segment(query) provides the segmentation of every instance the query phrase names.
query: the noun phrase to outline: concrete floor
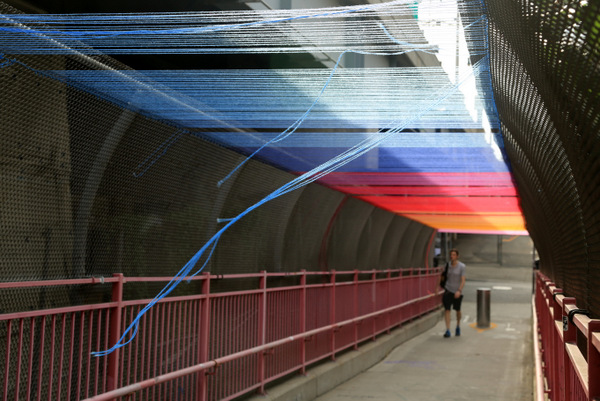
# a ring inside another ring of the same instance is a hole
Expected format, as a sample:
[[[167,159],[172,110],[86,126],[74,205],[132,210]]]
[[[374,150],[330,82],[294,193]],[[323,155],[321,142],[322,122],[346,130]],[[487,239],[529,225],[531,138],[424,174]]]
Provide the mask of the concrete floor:
[[[531,335],[531,268],[467,264],[467,281],[464,293],[462,328],[462,336],[456,337],[444,338],[445,325],[442,321],[432,329],[410,340],[393,350],[383,361],[318,398],[319,401],[356,400],[467,400],[533,400],[533,377]],[[476,298],[477,288],[491,288],[491,320],[493,329],[483,330],[476,329]],[[453,315],[451,328],[455,327],[455,315]]]
[[[501,266],[518,267],[531,267],[533,260],[533,242],[529,236],[505,236],[489,235],[459,234],[456,238],[452,240],[452,246],[458,248],[460,252],[460,259],[467,264],[486,264],[499,266],[501,261]],[[500,250],[499,248],[499,240],[501,240]],[[498,253],[499,249],[501,253],[499,258]]]

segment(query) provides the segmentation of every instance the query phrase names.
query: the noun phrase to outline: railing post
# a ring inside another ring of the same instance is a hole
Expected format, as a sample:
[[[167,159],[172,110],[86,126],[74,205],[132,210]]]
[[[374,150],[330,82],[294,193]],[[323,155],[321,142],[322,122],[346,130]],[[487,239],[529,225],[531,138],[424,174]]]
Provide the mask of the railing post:
[[[397,295],[396,302],[401,305],[405,300],[406,296],[405,280],[403,274],[403,270],[398,268],[398,283],[396,287],[396,291]],[[405,307],[396,310],[396,315],[393,321],[394,326],[401,324],[405,315]]]
[[[307,290],[306,286],[307,280],[306,274],[306,270],[302,268],[301,272],[300,283],[301,287],[300,298],[300,332],[305,334],[306,330],[306,294]],[[301,371],[299,372],[305,376],[306,370],[306,339],[302,339],[300,343]]]
[[[577,327],[573,324],[567,323],[568,330],[563,331],[562,341],[560,345],[558,358],[562,358],[563,372],[558,372],[558,365],[555,369],[557,376],[556,388],[563,390],[560,400],[571,401],[573,392],[572,385],[570,378],[573,374],[573,366],[567,350],[566,343],[577,343]],[[568,317],[567,305],[576,305],[576,298],[570,297],[564,297],[561,313],[559,317],[564,322]],[[561,336],[557,336],[559,341]],[[553,398],[554,400],[558,398]]]
[[[534,296],[536,307],[537,310],[540,311],[541,305],[542,292],[541,289],[541,278],[539,270],[534,272],[535,276],[535,279]]]
[[[197,363],[202,363],[209,360],[210,321],[210,272],[206,272],[201,275],[205,278],[202,282],[201,293],[205,296],[201,300],[199,311],[199,317],[200,329],[198,335],[198,359]],[[208,397],[208,388],[206,371],[204,370],[198,373],[198,395],[197,397],[198,401],[206,401]]]
[[[386,308],[390,308],[392,306],[391,303],[391,270],[387,268],[386,275],[387,286],[386,299]],[[388,312],[386,315],[386,329],[387,327],[386,333],[389,334],[391,333],[391,316],[392,312]]]
[[[372,299],[371,303],[372,305],[371,312],[375,312],[377,307],[377,295],[376,270],[373,270],[372,275],[371,273],[372,287]],[[378,317],[374,317],[372,320],[372,340],[376,340],[376,324]]]
[[[331,269],[330,274],[330,324],[333,325],[336,323],[336,271]],[[332,328],[331,333],[330,345],[331,349],[331,360],[335,360],[335,338],[336,332],[335,328]]]
[[[410,286],[411,290],[409,293],[409,300],[412,300],[416,298],[414,294],[414,290],[415,286],[414,287],[415,276],[414,269],[415,268],[411,267],[407,270],[409,270],[409,275],[410,279],[408,280],[410,283],[409,288]],[[414,303],[411,303],[409,307],[409,319],[411,320],[415,317],[416,313],[416,310],[418,306]]]
[[[259,287],[261,291],[259,295],[259,314],[258,312],[259,345],[264,345],[266,342],[266,325],[267,321],[266,317],[267,309],[267,294],[266,290],[267,286],[267,271],[261,271],[261,276],[259,280]],[[265,351],[258,352],[258,369],[260,386],[258,391],[260,395],[265,395]]]
[[[358,302],[359,294],[358,287],[359,283],[358,278],[358,270],[354,270],[353,279],[353,318],[357,318],[359,313],[358,308]],[[353,325],[354,330],[353,349],[356,350],[358,349],[358,322],[355,322]]]
[[[559,385],[558,358],[562,358],[562,354],[564,345],[562,342],[563,337],[556,331],[556,321],[562,319],[562,311],[554,294],[562,293],[562,289],[550,289],[549,287],[555,285],[552,283],[547,283],[547,289],[551,290],[549,294],[549,320],[547,330],[549,335],[548,338],[549,349],[547,350],[548,354],[550,373],[549,371],[550,383],[550,396],[553,401],[559,401],[559,395],[561,392]],[[563,347],[560,347],[561,343]]]
[[[600,398],[600,380],[597,379],[600,378],[600,351],[593,342],[594,333],[600,333],[600,320],[593,320],[589,322],[588,329],[587,347],[588,353],[587,357],[588,367],[588,377],[589,401],[592,401]]]
[[[424,296],[425,294],[425,286],[424,273],[424,269],[419,267],[418,271],[419,291],[418,299]],[[425,305],[423,300],[422,302],[422,300],[418,302],[419,308],[418,316],[420,316],[424,313],[425,309]]]
[[[118,281],[112,284],[112,293],[111,302],[118,303],[110,309],[109,345],[115,345],[121,336],[121,322],[122,316],[124,275],[121,273],[116,273],[112,275],[118,278]],[[120,349],[118,348],[108,355],[107,372],[107,392],[118,388],[119,384],[119,363]]]
[[[550,397],[556,397],[552,392],[554,387],[553,380],[553,369],[552,360],[554,357],[554,344],[553,340],[555,331],[554,326],[555,325],[552,312],[554,307],[552,296],[545,281],[540,288],[542,300],[543,312],[540,316],[541,323],[542,337],[543,352],[542,356],[544,361],[545,370],[548,383],[548,393]]]

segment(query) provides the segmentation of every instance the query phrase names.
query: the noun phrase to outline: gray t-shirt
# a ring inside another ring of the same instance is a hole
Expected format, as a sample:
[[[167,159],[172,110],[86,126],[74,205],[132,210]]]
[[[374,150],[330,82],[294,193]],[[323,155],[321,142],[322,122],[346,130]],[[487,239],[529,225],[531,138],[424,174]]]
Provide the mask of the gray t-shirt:
[[[445,287],[446,290],[455,293],[459,289],[461,282],[461,278],[465,275],[465,271],[466,267],[464,263],[458,261],[456,266],[454,268],[450,262],[448,268],[447,280]]]

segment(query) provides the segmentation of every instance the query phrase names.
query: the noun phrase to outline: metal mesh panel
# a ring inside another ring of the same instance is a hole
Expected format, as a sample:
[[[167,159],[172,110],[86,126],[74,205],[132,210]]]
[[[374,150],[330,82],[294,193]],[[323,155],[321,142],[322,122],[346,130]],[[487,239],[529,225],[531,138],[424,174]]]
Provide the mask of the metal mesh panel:
[[[600,143],[598,135],[600,131],[600,75],[597,70],[600,63],[600,5],[596,2],[562,1],[491,1],[486,1],[489,13],[492,78],[506,146],[518,185],[528,229],[539,252],[543,271],[570,295],[576,297],[578,305],[591,309],[596,316],[600,316],[600,294],[594,290],[600,283],[600,241],[598,191]]]
[[[327,265],[329,269],[342,270],[352,270],[360,268],[357,266],[360,238],[374,207],[357,199],[350,198],[343,206],[333,224],[329,241],[327,260]]]
[[[380,264],[389,268],[410,267],[406,265],[401,265],[399,261],[399,249],[404,247],[398,246],[405,240],[405,236],[408,232],[408,227],[411,221],[400,216],[395,216],[392,222],[386,231],[382,244],[380,256]]]
[[[311,185],[304,188],[287,223],[282,255],[282,261],[283,269],[291,271],[298,271],[302,269],[311,270],[321,270],[326,255],[322,255],[326,249],[328,232],[331,220],[335,218],[338,207],[343,203],[344,195],[318,185]]]
[[[398,247],[398,267],[419,267],[423,265],[422,261],[418,261],[416,264],[413,256],[413,248],[419,244],[418,237],[421,231],[422,225],[413,221],[410,221],[402,238],[402,243],[408,245],[406,246]],[[421,255],[425,255],[425,248],[421,247],[422,251]]]
[[[363,270],[376,269],[381,268],[380,261],[380,257],[381,249],[388,226],[392,223],[394,216],[380,209],[374,208],[361,234],[359,245],[359,249],[357,265],[359,269]]]
[[[285,236],[280,231],[280,227],[289,219],[289,215],[300,193],[295,192],[276,199],[246,215],[241,222],[233,226],[224,234],[215,253],[214,268],[210,268],[214,272],[217,267],[220,273],[252,272],[261,270],[274,271],[281,270],[281,266],[275,267],[274,248],[281,248],[281,240]],[[243,169],[232,186],[231,191],[223,208],[222,217],[234,217],[251,205],[257,202],[291,179],[289,174],[259,163],[253,163]]]
[[[328,268],[339,270],[367,269],[371,268],[378,269],[404,268],[411,267],[424,267],[427,254],[427,247],[434,230],[417,222],[398,216],[394,216],[375,208],[369,204],[350,198],[343,206],[333,224],[329,239],[328,256]]]

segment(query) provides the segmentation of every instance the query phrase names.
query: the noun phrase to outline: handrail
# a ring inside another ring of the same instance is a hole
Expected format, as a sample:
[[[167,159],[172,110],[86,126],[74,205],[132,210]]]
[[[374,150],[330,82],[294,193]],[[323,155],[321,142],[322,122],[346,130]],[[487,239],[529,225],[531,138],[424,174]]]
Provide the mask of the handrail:
[[[0,289],[19,288],[23,288],[40,287],[51,286],[74,285],[99,284],[109,283],[113,283],[117,281],[117,279],[113,277],[106,277],[108,278],[100,277],[93,277],[89,278],[73,279],[56,280],[34,281],[26,281],[4,282],[0,282]]]
[[[255,347],[193,366],[175,371],[136,383],[102,394],[83,400],[84,401],[106,401],[111,400],[117,397],[122,397],[155,385],[163,383],[208,369],[222,364],[228,362],[295,341],[309,337],[358,322],[370,318],[378,316],[382,314],[389,313],[414,303],[428,299],[438,295],[439,292],[434,294],[429,295],[412,300],[399,305],[351,319],[295,335],[263,345]]]
[[[115,277],[93,277],[73,279],[40,280],[28,281],[16,281],[0,282],[0,289],[43,287],[71,285],[83,285],[104,284],[115,283],[119,279]],[[359,271],[355,270],[341,271],[335,271],[335,275],[351,275],[357,273],[361,275],[376,273],[376,274],[412,272],[436,272],[440,268],[402,268],[400,269],[374,270]],[[180,281],[197,281],[209,279],[230,279],[257,278],[264,277],[262,273],[219,274],[218,274],[207,274],[203,275],[183,277]],[[290,277],[306,275],[309,276],[328,276],[332,274],[332,271],[307,271],[303,272],[271,272],[267,273],[267,277]],[[124,282],[168,282],[174,277],[168,276],[150,276],[146,277],[130,276],[124,276]]]
[[[577,307],[575,298],[569,297],[549,279],[538,270],[536,284],[536,290],[533,303],[534,347],[536,361],[536,400],[544,400],[544,393],[550,393],[552,399],[558,399],[566,401],[593,400],[600,399],[600,384],[598,379],[600,375],[600,319],[592,319],[582,310]],[[582,336],[588,344],[580,348]],[[544,379],[548,389],[544,388]],[[542,369],[542,358],[544,365],[545,369]]]
[[[93,357],[90,352],[109,348],[148,301],[145,291],[132,298],[129,283],[168,282],[172,277],[125,277],[121,274],[106,278],[0,283],[0,289],[38,288],[43,291],[50,286],[85,285],[78,290],[86,292],[86,285],[109,285],[112,295],[103,291],[104,302],[0,314],[0,355],[4,363],[4,370],[0,370],[0,400],[17,399],[49,399],[68,399],[71,393],[78,399],[100,396],[114,398],[114,391],[145,389],[140,396],[145,399],[164,399],[166,392],[185,391],[185,400],[228,399],[255,390],[263,392],[266,384],[293,372],[304,372],[307,366],[327,358],[334,359],[339,352],[376,337],[406,322],[439,308],[441,299],[438,276],[442,268],[389,270],[261,273],[221,275],[207,273],[194,277],[202,286],[193,287],[197,293],[163,298],[139,320],[139,331],[131,343],[105,357]],[[246,364],[255,360],[250,376],[237,377],[231,367]],[[237,283],[246,280],[254,285],[248,289],[236,290]],[[37,398],[30,396],[30,388],[37,388]],[[211,290],[211,283],[219,283],[218,291]],[[322,277],[311,284],[307,277]],[[285,285],[285,277],[298,277]]]

